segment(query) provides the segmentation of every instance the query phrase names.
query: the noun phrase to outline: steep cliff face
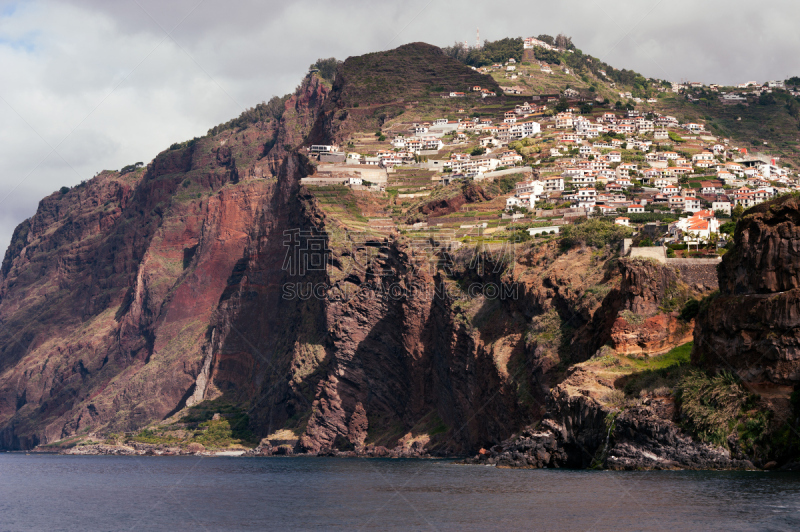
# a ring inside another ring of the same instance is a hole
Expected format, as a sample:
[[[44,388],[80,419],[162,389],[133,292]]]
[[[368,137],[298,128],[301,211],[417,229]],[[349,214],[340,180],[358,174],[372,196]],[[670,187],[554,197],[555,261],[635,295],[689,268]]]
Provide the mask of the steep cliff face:
[[[364,101],[363,71],[355,58],[334,87],[335,106],[327,106],[331,91],[316,76],[309,76],[287,103],[281,121],[263,122],[174,146],[143,169],[123,175],[109,171],[70,191],[44,199],[37,214],[18,228],[0,271],[0,447],[27,448],[79,434],[134,430],[210,398],[237,404],[249,414],[251,430],[263,436],[287,427],[301,436],[297,450],[362,447],[367,443],[458,451],[509,432],[533,414],[520,409],[515,384],[498,365],[498,352],[521,351],[521,341],[485,345],[457,316],[448,297],[385,296],[385,291],[401,288],[428,294],[443,282],[435,272],[413,268],[409,244],[396,238],[356,245],[348,240],[345,229],[325,219],[313,196],[299,187],[299,179],[314,170],[295,149],[311,140],[330,141],[342,127],[331,122],[341,105],[358,105],[373,118],[370,105],[396,101]],[[430,83],[444,80],[458,88],[486,79],[427,45],[412,45],[390,55],[400,75],[409,68],[419,80],[401,90],[411,96],[428,92]],[[302,270],[320,240],[330,247],[330,268]],[[363,250],[377,250],[379,258],[364,271],[352,268]],[[419,74],[420,64],[434,65],[437,75]],[[502,338],[504,312],[493,320]],[[474,415],[492,401],[491,416]],[[331,294],[355,292],[355,297],[332,299]],[[363,125],[358,119],[343,129]]]
[[[42,201],[34,217],[20,225],[4,260],[0,282],[0,445],[6,448],[27,448],[91,430],[132,430],[179,408],[193,394],[196,378],[202,369],[212,331],[208,326],[255,226],[271,216],[264,213],[285,189],[281,184],[297,178],[284,168],[290,158],[276,140],[278,124],[260,123],[239,132],[230,131],[179,145],[161,154],[146,168],[122,175],[108,171],[66,193],[56,193]],[[326,91],[310,83],[287,104],[287,120],[316,108]],[[293,136],[281,127],[281,137],[288,145]]]
[[[663,398],[647,398],[639,404],[627,406],[623,409],[608,404],[608,397],[615,389],[616,374],[600,362],[590,362],[573,367],[566,379],[554,388],[547,399],[547,415],[539,424],[527,427],[502,444],[481,451],[464,462],[474,464],[489,464],[504,467],[543,468],[602,468],[622,470],[663,469],[754,469],[753,463],[723,447],[699,441],[676,424],[674,404]]]
[[[795,196],[787,196],[749,209],[737,226],[734,248],[725,255],[719,269],[719,297],[714,298],[698,318],[693,356],[693,361],[708,368],[719,368],[737,372],[746,381],[771,383],[777,385],[793,385],[800,382],[800,253],[800,202]]]
[[[675,346],[691,340],[694,323],[682,321],[679,317],[679,311],[690,298],[703,295],[688,287],[679,274],[668,266],[649,260],[623,258],[619,260],[618,266],[621,279],[618,287],[610,292],[579,340],[586,344],[586,351],[593,353],[603,346],[611,347],[618,354],[640,356],[660,355]]]
[[[298,148],[308,143],[341,140],[358,128],[377,124],[397,103],[398,87],[376,92],[388,80],[405,79],[407,97],[427,97],[436,81],[455,89],[487,80],[433,48],[416,44],[361,61],[351,57],[331,90],[314,75],[306,78],[280,117],[173,146],[143,169],[123,175],[106,171],[86,184],[44,199],[36,215],[18,227],[0,272],[0,447],[27,448],[81,434],[134,431],[155,422],[171,423],[188,407],[215,402],[237,410],[267,450],[285,443],[292,452],[361,451],[370,454],[466,453],[493,446],[550,413],[550,421],[575,426],[559,438],[600,446],[605,410],[562,415],[555,412],[596,407],[578,402],[579,384],[561,385],[571,365],[588,360],[605,346],[622,354],[656,354],[681,341],[687,332],[674,311],[688,292],[674,272],[654,264],[616,259],[612,251],[581,248],[562,250],[555,241],[506,249],[457,247],[457,243],[367,232],[324,211],[320,194],[300,186],[300,179],[315,170]],[[455,201],[429,207],[432,213],[484,197],[479,187],[467,187]],[[563,464],[582,464],[572,443],[563,448]],[[376,62],[389,67],[378,84],[370,75]],[[579,436],[578,420],[590,419],[591,430]]]

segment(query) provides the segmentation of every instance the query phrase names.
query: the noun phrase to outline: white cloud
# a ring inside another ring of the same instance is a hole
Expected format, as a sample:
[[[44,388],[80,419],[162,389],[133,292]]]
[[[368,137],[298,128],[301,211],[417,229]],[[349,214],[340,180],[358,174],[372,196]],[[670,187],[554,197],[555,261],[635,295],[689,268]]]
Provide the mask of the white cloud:
[[[729,83],[780,78],[800,73],[796,56],[800,35],[793,28],[800,6],[789,1],[739,6],[716,0],[553,2],[507,1],[500,10],[495,4],[470,0],[417,0],[381,3],[353,0],[334,2],[319,0],[282,1],[160,0],[91,0],[0,2],[0,98],[0,139],[0,200],[13,191],[0,205],[0,248],[5,248],[15,225],[34,213],[39,199],[63,185],[73,185],[103,169],[118,168],[136,161],[147,161],[173,142],[204,134],[210,127],[238,115],[242,109],[294,89],[310,63],[319,57],[347,57],[418,41],[447,46],[456,40],[474,42],[476,26],[484,39],[565,32],[583,50],[619,68],[635,69],[647,76]]]

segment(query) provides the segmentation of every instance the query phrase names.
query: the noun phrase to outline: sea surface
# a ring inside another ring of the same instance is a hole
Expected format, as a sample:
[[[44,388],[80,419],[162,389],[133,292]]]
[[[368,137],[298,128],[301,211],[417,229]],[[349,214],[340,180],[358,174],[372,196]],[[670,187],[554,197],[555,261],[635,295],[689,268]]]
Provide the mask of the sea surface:
[[[493,467],[457,465],[451,461],[311,458],[163,457],[66,456],[0,453],[0,530],[105,530],[576,530],[786,530],[800,530],[800,474],[768,472],[624,472],[498,469]]]

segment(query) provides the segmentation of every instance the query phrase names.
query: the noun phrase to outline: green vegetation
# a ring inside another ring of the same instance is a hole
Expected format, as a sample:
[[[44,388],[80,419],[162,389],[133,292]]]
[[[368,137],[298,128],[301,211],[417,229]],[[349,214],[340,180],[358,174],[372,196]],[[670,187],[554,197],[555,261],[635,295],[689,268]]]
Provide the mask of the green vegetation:
[[[679,402],[685,426],[705,441],[720,445],[726,445],[728,436],[734,429],[739,419],[743,417],[743,409],[754,407],[755,397],[746,391],[737,376],[725,371],[715,376],[709,376],[703,372],[695,370],[688,373],[681,381],[677,389]]]
[[[626,365],[634,367],[635,372],[623,379],[623,391],[628,396],[638,396],[642,391],[653,392],[657,390],[661,393],[670,393],[690,367],[690,357],[694,343],[690,342],[676,347],[662,355],[640,359],[626,357]]]
[[[682,321],[688,322],[695,318],[699,314],[701,303],[696,299],[692,298],[686,302],[681,311],[679,317]]]
[[[570,353],[570,344],[574,328],[568,321],[563,320],[556,309],[552,307],[544,313],[534,317],[531,321],[525,334],[525,342],[529,349],[542,348],[542,352],[547,356],[558,357],[557,361],[563,370],[571,362]]]
[[[639,325],[645,322],[646,316],[634,313],[629,310],[624,310],[619,313],[619,316],[629,323],[635,325]]]
[[[333,57],[325,59],[321,58],[319,59],[308,68],[311,70],[318,70],[319,76],[328,81],[333,83],[339,66],[342,62]]]
[[[157,445],[166,445],[184,447],[197,442],[207,448],[227,448],[231,446],[253,446],[258,440],[249,429],[250,418],[243,407],[219,399],[210,401],[205,401],[188,409],[187,413],[177,423],[151,426],[128,438],[127,441]]]
[[[631,236],[633,232],[631,228],[618,225],[608,220],[602,219],[579,220],[574,224],[565,226],[562,232],[562,237],[561,242],[563,247],[567,249],[580,245],[585,245],[600,248],[622,240],[624,238]]]
[[[684,141],[684,140],[681,136],[674,132],[670,131],[668,133],[669,138],[674,142],[679,143],[685,142]]]
[[[214,136],[226,130],[236,129],[240,129],[259,122],[267,122],[280,119],[285,109],[285,102],[291,97],[291,93],[281,97],[275,96],[267,102],[263,102],[242,112],[238,117],[209,129],[208,136]]]
[[[457,42],[452,47],[447,47],[442,49],[445,54],[469,65],[477,67],[506,62],[509,58],[513,58],[518,62],[522,61],[523,51],[523,38],[505,38],[497,41],[485,41],[482,48],[469,50],[464,47],[463,43]]]

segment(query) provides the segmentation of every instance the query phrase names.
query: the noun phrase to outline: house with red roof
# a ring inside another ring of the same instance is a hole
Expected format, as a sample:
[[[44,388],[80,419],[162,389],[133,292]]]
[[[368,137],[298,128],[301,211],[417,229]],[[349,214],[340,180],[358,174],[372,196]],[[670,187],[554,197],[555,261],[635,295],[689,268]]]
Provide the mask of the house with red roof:
[[[714,212],[710,210],[699,210],[689,217],[683,218],[670,224],[669,229],[669,234],[673,236],[680,237],[685,241],[690,242],[708,242],[712,234],[719,234],[719,222],[715,217]]]

